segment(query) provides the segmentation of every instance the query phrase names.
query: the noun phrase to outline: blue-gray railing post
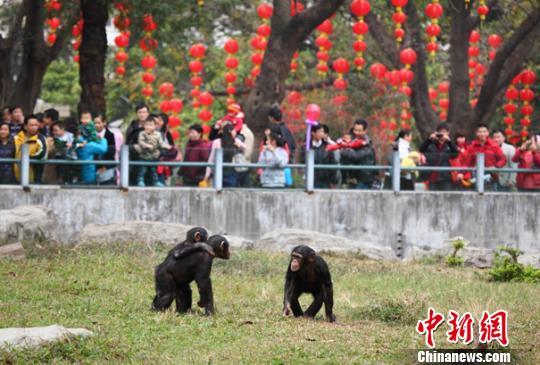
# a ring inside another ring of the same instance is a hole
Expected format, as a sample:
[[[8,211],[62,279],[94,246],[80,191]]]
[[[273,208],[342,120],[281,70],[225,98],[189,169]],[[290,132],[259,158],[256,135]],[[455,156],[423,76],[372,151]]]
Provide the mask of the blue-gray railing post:
[[[120,185],[121,189],[126,190],[129,188],[129,146],[124,144],[121,148],[120,159]]]
[[[306,181],[306,191],[311,194],[314,190],[315,180],[315,151],[313,150],[310,150],[306,151],[306,165],[305,169]]]
[[[392,154],[392,175],[391,173],[392,181],[392,188],[395,193],[401,192],[400,191],[400,186],[401,168],[400,164],[401,164],[399,153],[399,151],[395,150],[394,150]]]
[[[477,192],[482,193],[484,193],[485,189],[485,178],[484,180],[485,172],[485,154],[483,153],[479,153],[476,157],[476,188]]]
[[[25,143],[22,145],[21,156],[20,173],[20,177],[21,185],[24,190],[28,190],[30,182],[30,158],[29,145]]]
[[[214,164],[214,188],[219,192],[222,190],[223,186],[223,149],[221,148],[216,150],[216,152]]]

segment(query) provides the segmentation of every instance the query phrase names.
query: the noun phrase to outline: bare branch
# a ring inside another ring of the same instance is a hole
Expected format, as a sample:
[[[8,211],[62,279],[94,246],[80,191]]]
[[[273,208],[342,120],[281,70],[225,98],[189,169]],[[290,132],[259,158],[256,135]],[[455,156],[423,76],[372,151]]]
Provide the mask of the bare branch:
[[[369,34],[374,38],[382,52],[385,58],[384,62],[386,66],[390,65],[392,69],[393,68],[399,68],[399,63],[397,58],[398,48],[397,50],[395,39],[388,33],[383,25],[374,13],[370,12],[365,18],[366,23],[369,25],[370,30]]]

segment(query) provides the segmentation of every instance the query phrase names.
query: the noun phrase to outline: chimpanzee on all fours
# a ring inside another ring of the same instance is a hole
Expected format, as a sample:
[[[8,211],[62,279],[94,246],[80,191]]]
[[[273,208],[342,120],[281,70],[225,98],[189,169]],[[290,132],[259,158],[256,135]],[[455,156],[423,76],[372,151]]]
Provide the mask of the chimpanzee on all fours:
[[[333,289],[330,272],[326,263],[323,258],[316,254],[314,250],[309,247],[304,245],[300,245],[295,247],[292,251],[290,260],[286,275],[284,291],[284,301],[283,312],[286,317],[292,313],[295,317],[302,316],[314,318],[321,308],[324,302],[326,317],[329,322],[333,322],[337,319],[333,313]],[[299,296],[304,293],[311,293],[314,299],[311,305],[303,312],[298,300]]]
[[[200,296],[199,306],[204,307],[207,315],[213,314],[214,310],[212,287],[210,276],[213,258],[214,256],[225,259],[229,259],[229,244],[225,237],[217,235],[209,237],[207,243],[198,241],[207,237],[206,230],[198,228],[188,232],[186,241],[173,248],[162,263],[156,267],[155,274],[156,295],[153,301],[153,310],[165,310],[170,307],[172,301],[176,299],[176,310],[181,313],[187,312],[192,307],[192,295],[190,284],[194,280],[197,284]]]

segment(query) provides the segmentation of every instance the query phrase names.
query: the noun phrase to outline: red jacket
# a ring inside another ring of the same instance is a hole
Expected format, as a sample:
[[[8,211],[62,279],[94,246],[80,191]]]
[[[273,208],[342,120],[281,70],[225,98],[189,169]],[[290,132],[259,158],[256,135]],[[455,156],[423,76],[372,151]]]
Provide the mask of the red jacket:
[[[536,151],[523,151],[520,149],[516,149],[516,152],[512,159],[512,162],[519,163],[518,167],[520,168],[527,169],[540,168],[540,152]],[[517,173],[517,187],[520,189],[540,189],[540,169],[538,173]]]
[[[466,150],[462,160],[464,167],[476,167],[476,155],[480,153],[484,153],[485,157],[485,167],[489,168],[493,167],[500,168],[504,167],[506,163],[506,158],[500,147],[492,140],[488,138],[483,145],[476,139],[468,146]],[[470,178],[470,172],[465,174],[465,178]]]

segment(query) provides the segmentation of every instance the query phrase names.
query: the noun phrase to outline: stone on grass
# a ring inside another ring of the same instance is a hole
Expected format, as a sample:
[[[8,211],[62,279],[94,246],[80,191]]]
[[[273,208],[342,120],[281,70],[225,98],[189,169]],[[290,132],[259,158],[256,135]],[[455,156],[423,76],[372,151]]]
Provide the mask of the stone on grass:
[[[540,269],[540,252],[536,252],[524,253],[518,257],[518,262],[524,265],[529,265],[535,268]]]
[[[26,254],[24,248],[21,243],[15,243],[11,244],[0,246],[0,258],[24,258]]]
[[[391,260],[395,260],[396,256],[391,248],[361,241],[350,240],[346,238],[318,232],[298,229],[280,229],[264,234],[254,245],[254,249],[284,252],[290,252],[296,245],[307,245],[318,251],[347,252],[358,252],[372,259]]]
[[[13,348],[36,347],[46,343],[64,341],[78,337],[86,337],[93,336],[92,332],[83,328],[68,328],[58,325],[52,325],[45,327],[19,328],[8,328],[0,329],[0,348],[8,350]]]
[[[54,239],[56,237],[59,224],[51,209],[38,205],[27,205],[7,210],[0,210],[0,245],[8,244],[27,241],[44,240]]]

